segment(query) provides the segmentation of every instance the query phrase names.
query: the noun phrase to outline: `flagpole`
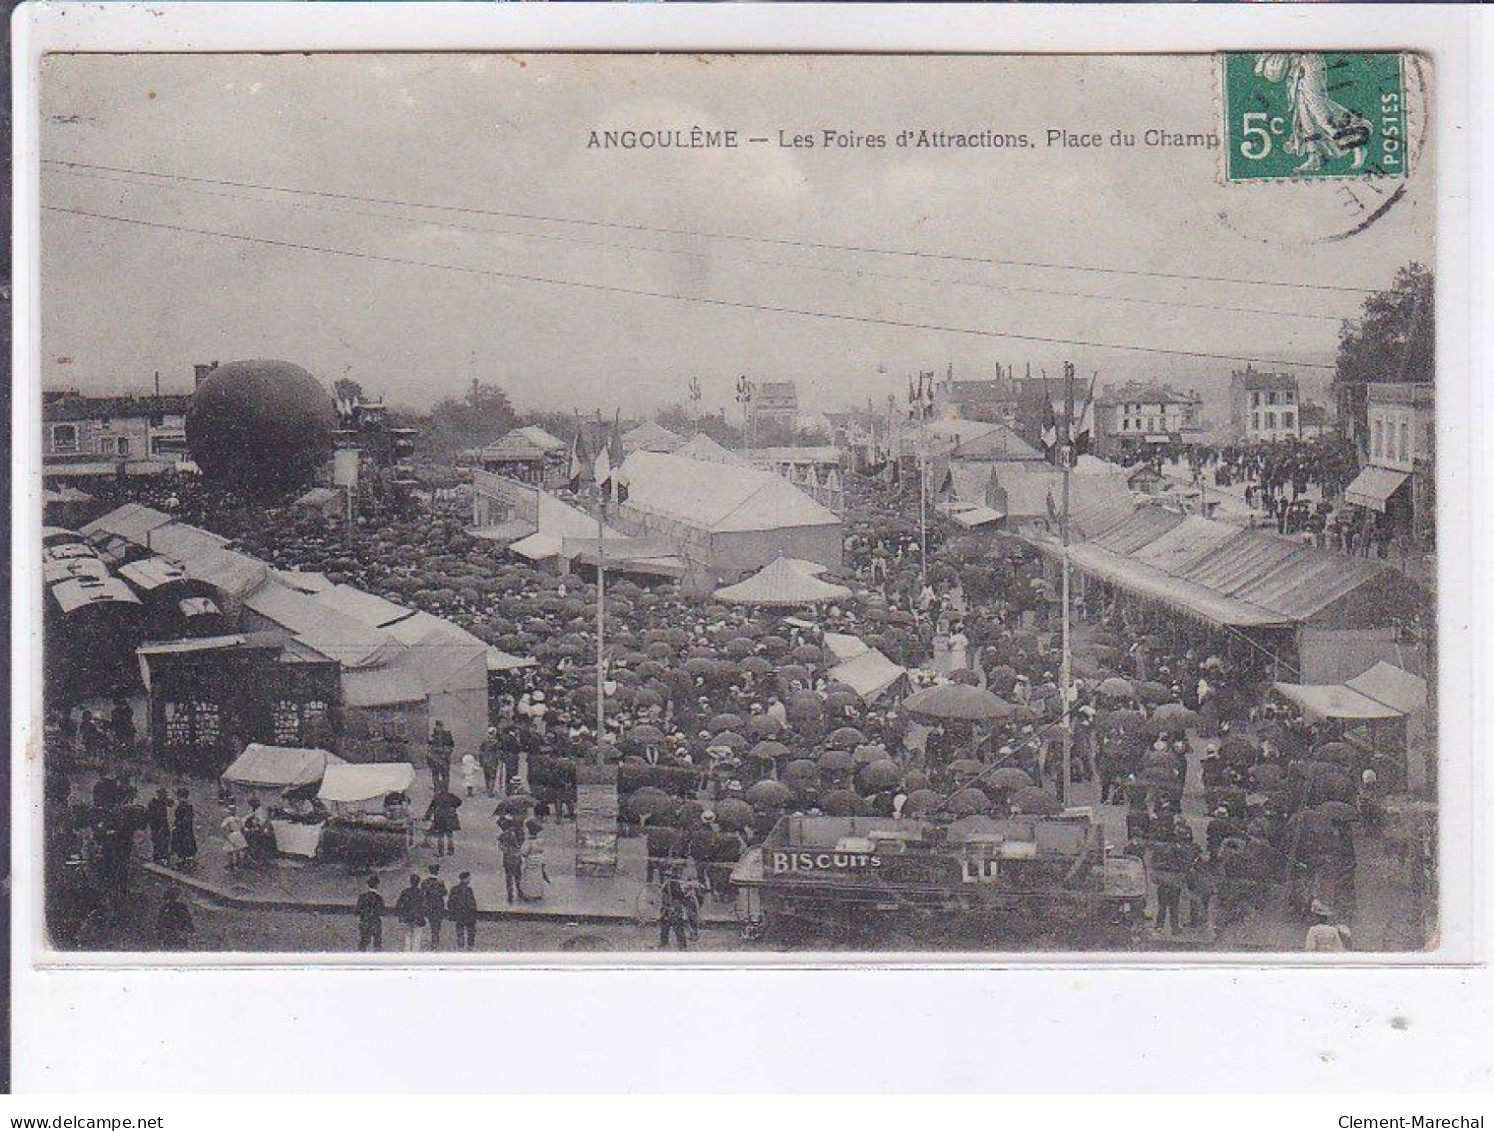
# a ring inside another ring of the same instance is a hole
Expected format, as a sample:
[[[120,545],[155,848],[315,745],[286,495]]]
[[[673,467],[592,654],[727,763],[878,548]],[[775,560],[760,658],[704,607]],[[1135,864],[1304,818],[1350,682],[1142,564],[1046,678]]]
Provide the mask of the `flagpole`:
[[[924,374],[920,371],[918,392],[919,434],[920,499],[920,560],[921,588],[927,588],[927,567],[928,549],[927,526],[927,465],[926,414],[924,387]]]
[[[607,484],[598,484],[600,497],[597,514],[597,597],[596,620],[596,736],[596,765],[605,765],[605,662],[605,528],[604,524]]]
[[[1065,363],[1065,416],[1063,445],[1060,449],[1062,481],[1061,541],[1062,547],[1062,635],[1061,678],[1062,759],[1058,798],[1066,804],[1071,775],[1073,736],[1071,702],[1072,673],[1070,608],[1071,586],[1070,555],[1070,481],[1073,446],[1073,365]]]

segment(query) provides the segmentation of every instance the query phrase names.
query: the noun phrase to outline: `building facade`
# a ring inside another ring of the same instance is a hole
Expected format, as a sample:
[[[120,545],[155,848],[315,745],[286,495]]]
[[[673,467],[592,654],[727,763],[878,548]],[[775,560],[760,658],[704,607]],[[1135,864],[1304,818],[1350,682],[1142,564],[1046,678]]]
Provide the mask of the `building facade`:
[[[1096,396],[1095,409],[1096,447],[1102,455],[1114,454],[1129,446],[1185,442],[1198,437],[1202,427],[1202,399],[1196,391],[1180,392],[1167,385],[1131,382],[1120,386],[1108,386]]]
[[[748,407],[749,429],[752,434],[792,432],[796,426],[799,409],[796,384],[792,381],[782,382],[758,382],[753,384],[752,397]]]
[[[1236,439],[1248,444],[1284,441],[1300,438],[1300,392],[1298,378],[1291,373],[1259,371],[1249,367],[1231,374],[1231,432]]]
[[[111,471],[114,466],[149,461],[174,463],[186,457],[185,423],[192,396],[178,394],[106,397],[86,396],[73,392],[43,393],[43,470],[61,469],[66,465],[106,464],[101,473]]]
[[[1368,462],[1346,492],[1346,501],[1378,516],[1374,521],[1393,535],[1410,535],[1420,543],[1430,543],[1435,527],[1435,419],[1433,386],[1427,384],[1370,383],[1366,387],[1366,429],[1368,440]]]

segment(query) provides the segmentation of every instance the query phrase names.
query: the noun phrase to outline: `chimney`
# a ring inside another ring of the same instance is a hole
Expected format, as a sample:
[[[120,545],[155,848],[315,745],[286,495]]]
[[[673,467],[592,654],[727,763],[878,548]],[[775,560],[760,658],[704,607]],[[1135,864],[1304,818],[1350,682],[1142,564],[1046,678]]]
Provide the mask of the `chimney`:
[[[154,377],[154,393],[156,398],[159,399],[161,395],[160,382],[160,372],[155,370]]]
[[[210,363],[206,364],[199,363],[194,365],[194,372],[195,378],[194,389],[202,384],[207,378],[218,366],[218,361],[215,360]]]

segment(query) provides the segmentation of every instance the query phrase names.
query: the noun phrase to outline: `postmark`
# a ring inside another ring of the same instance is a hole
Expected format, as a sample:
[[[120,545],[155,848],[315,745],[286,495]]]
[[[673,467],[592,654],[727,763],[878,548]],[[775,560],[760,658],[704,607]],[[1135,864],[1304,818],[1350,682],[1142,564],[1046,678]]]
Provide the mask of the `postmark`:
[[[1252,52],[1225,54],[1223,72],[1224,179],[1228,182],[1406,179],[1410,160],[1405,60],[1400,53],[1360,52]]]

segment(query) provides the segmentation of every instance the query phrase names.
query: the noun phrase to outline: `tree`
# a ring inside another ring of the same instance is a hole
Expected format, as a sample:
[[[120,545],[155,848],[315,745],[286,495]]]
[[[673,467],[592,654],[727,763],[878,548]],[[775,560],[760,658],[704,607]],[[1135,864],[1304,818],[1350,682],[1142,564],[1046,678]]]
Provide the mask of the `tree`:
[[[1434,337],[1435,316],[1433,271],[1415,262],[1399,270],[1390,289],[1370,294],[1364,301],[1359,321],[1345,321],[1341,327],[1335,383],[1402,382],[1431,382],[1435,358]]]
[[[432,407],[421,429],[426,445],[434,455],[449,457],[464,448],[483,446],[497,439],[518,424],[518,417],[505,391],[492,383],[475,384],[467,396],[446,396]]]
[[[357,380],[346,377],[336,379],[333,384],[334,397],[339,401],[344,401],[354,404],[360,403],[364,398],[364,393],[361,385]]]

